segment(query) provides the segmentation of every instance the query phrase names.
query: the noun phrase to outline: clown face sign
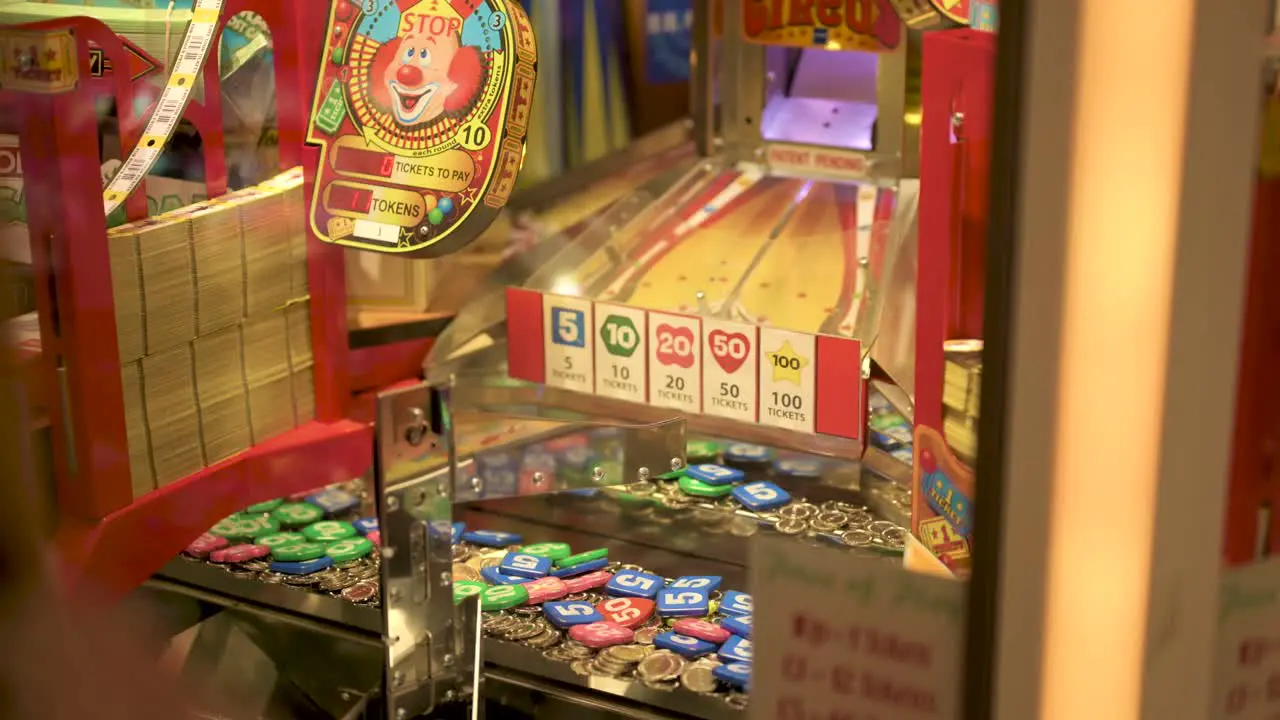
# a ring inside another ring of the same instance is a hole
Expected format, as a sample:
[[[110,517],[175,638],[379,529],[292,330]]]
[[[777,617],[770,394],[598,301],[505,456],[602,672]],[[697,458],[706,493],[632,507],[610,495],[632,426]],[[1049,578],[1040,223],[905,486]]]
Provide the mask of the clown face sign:
[[[520,169],[536,71],[536,46],[528,18],[516,3],[506,0],[335,0],[331,7],[325,53],[312,110],[308,141],[323,148],[310,210],[311,228],[321,240],[376,251],[431,257],[451,253],[479,235],[506,202]]]

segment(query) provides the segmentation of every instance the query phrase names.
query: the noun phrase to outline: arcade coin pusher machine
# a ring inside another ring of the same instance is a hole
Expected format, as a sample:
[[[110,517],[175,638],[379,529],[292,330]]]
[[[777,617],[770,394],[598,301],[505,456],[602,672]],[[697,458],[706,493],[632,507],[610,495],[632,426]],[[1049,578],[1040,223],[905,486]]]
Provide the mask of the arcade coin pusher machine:
[[[126,562],[137,573],[161,547],[176,551],[134,597],[181,630],[185,673],[214,693],[210,714],[248,708],[260,716],[405,717],[484,709],[478,698],[535,716],[735,717],[749,704],[753,613],[746,584],[747,538],[766,532],[898,563],[911,538],[912,382],[917,310],[938,297],[916,289],[917,240],[931,176],[946,207],[956,175],[920,170],[921,108],[910,79],[949,62],[946,43],[921,63],[922,29],[949,25],[927,2],[856,2],[825,26],[783,19],[785,2],[724,2],[720,19],[695,2],[694,133],[701,157],[676,166],[609,207],[525,277],[496,277],[436,340],[421,382],[402,382],[376,393],[371,415],[336,398],[332,352],[334,246],[431,256],[454,251],[504,205],[518,169],[532,81],[533,37],[518,8],[498,0],[376,0],[362,5],[340,0],[331,8],[323,53],[298,52],[321,68],[308,129],[281,111],[281,165],[304,165],[316,417],[262,443],[203,469],[97,516],[133,531],[93,536],[88,555],[126,546],[142,525],[168,529]],[[411,61],[424,33],[452,56],[444,99],[405,90],[434,69]],[[295,33],[275,33],[279,57],[313,31],[296,1],[263,15]],[[277,78],[284,100],[298,101],[307,73],[289,67]],[[130,187],[107,189],[107,212],[122,203],[138,219]],[[933,142],[955,143],[956,90],[949,91],[950,128]],[[407,58],[379,64],[379,46],[393,44]],[[196,15],[217,18],[221,2],[200,0]],[[127,140],[149,138],[124,117]],[[369,89],[386,77],[390,96]]]

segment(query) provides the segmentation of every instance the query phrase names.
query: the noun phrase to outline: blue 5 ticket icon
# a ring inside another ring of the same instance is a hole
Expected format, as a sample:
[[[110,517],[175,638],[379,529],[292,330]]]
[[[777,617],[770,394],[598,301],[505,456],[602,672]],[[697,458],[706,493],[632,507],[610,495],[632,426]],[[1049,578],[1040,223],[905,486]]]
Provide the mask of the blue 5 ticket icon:
[[[552,327],[552,340],[555,344],[580,348],[585,347],[585,316],[582,311],[568,308],[553,307],[551,311]]]

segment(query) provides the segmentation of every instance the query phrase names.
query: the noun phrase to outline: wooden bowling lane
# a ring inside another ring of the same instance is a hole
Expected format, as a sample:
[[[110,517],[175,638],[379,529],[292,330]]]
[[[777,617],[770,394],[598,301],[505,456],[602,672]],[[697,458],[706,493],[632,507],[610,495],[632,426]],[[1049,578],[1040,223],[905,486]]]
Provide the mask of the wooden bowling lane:
[[[726,208],[715,218],[686,236],[655,260],[639,278],[634,291],[625,301],[629,305],[654,309],[693,312],[697,310],[696,294],[703,291],[707,303],[714,307],[724,302],[791,202],[804,181],[789,179],[767,178],[754,184],[732,206]]]
[[[829,183],[815,182],[782,233],[767,249],[761,262],[745,280],[736,302],[737,308],[753,321],[778,327],[811,332],[818,331],[827,317],[839,309],[847,274],[857,271],[852,245],[853,235],[847,210],[856,195],[850,188]]]

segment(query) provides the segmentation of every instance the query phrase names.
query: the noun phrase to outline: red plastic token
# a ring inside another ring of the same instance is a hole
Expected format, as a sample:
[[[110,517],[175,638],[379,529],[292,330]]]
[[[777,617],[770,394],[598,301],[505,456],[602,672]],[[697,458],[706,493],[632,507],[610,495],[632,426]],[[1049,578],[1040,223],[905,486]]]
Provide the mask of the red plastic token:
[[[569,629],[569,637],[585,646],[593,648],[602,648],[617,645],[630,643],[634,637],[634,632],[613,622],[604,621],[574,626]]]
[[[654,601],[644,598],[624,597],[614,597],[603,601],[596,606],[606,620],[626,628],[635,628],[650,618],[654,614],[655,606]]]
[[[608,583],[612,577],[612,573],[604,570],[600,570],[575,577],[564,579],[569,594],[577,593],[603,586]]]
[[[731,637],[731,633],[723,628],[708,621],[696,618],[683,618],[672,625],[675,632],[719,644],[724,642]]]
[[[365,537],[371,541],[374,545],[380,547],[380,530],[375,530],[369,532]]]
[[[203,558],[209,555],[212,551],[228,546],[229,542],[226,538],[213,535],[205,532],[189,544],[185,551],[188,554],[198,558]]]
[[[217,563],[227,563],[242,562],[261,558],[270,554],[270,548],[264,545],[248,544],[241,544],[212,551],[209,555],[209,559]]]
[[[566,582],[558,578],[547,576],[522,584],[530,596],[525,605],[534,605],[556,600],[570,593]]]

